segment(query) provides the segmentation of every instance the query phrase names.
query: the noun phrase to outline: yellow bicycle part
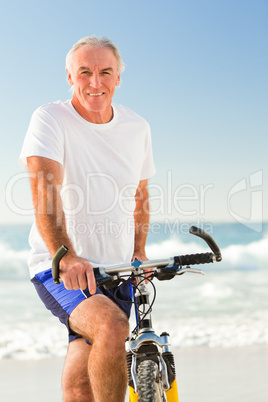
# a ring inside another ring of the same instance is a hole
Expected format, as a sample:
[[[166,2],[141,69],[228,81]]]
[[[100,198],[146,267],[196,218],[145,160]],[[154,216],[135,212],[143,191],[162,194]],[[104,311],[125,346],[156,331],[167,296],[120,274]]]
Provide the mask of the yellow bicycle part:
[[[177,381],[176,379],[172,382],[171,387],[168,391],[166,391],[167,402],[179,402],[178,393]]]
[[[129,402],[138,402],[138,396],[135,392],[133,388],[130,385],[129,388]]]
[[[179,402],[178,393],[177,382],[176,378],[171,385],[171,388],[166,392],[167,402]],[[129,402],[138,402],[138,396],[135,392],[133,388],[130,385],[129,388]]]

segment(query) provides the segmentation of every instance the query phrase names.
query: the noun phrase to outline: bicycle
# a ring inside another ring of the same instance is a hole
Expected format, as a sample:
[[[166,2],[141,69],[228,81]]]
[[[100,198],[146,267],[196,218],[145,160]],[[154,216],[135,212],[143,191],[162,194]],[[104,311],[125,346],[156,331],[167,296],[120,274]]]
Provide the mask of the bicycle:
[[[94,268],[97,286],[103,286],[107,288],[118,287],[127,280],[131,284],[132,294],[132,301],[135,306],[136,326],[132,332],[130,337],[125,340],[129,394],[129,402],[179,402],[174,356],[171,351],[171,346],[168,332],[163,332],[158,337],[153,328],[151,314],[156,295],[156,290],[151,279],[156,278],[161,281],[173,279],[176,275],[181,275],[187,272],[205,274],[202,270],[190,268],[190,265],[203,264],[222,261],[222,257],[219,247],[209,234],[193,225],[188,232],[203,239],[213,252],[176,256],[172,258],[146,261],[135,260],[129,264],[122,264],[109,267]],[[52,273],[55,283],[60,283],[59,272],[59,263],[61,259],[69,250],[63,245],[54,256],[52,264]],[[153,286],[154,294],[153,301],[150,303],[146,280]],[[123,274],[132,271],[125,280]],[[152,270],[146,273],[146,277],[143,270]]]

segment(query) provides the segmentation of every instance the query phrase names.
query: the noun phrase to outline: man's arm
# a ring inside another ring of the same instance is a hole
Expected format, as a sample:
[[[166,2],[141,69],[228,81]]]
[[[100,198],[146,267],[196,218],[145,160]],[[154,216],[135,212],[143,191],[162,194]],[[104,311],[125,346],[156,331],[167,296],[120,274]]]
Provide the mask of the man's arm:
[[[60,262],[60,273],[66,289],[84,289],[88,286],[90,293],[93,294],[96,292],[96,285],[91,264],[86,260],[77,256],[74,250],[66,231],[65,218],[60,193],[62,185],[63,175],[63,169],[61,164],[57,162],[47,158],[36,156],[27,157],[27,162],[31,183],[33,204],[35,209],[35,216],[38,229],[52,257],[62,245],[68,246],[69,251]]]
[[[136,202],[136,207],[134,212],[135,228],[135,238],[133,259],[137,258],[142,261],[148,260],[147,259],[145,251],[145,247],[149,226],[149,200],[147,188],[147,180],[141,180],[137,189],[135,198]]]

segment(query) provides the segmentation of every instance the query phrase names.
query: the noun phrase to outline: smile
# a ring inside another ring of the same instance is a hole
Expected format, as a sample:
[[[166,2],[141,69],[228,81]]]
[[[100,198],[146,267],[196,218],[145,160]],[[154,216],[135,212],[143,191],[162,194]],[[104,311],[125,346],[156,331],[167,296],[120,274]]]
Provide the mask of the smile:
[[[102,93],[86,93],[90,96],[100,96],[104,94],[104,92],[100,92]]]

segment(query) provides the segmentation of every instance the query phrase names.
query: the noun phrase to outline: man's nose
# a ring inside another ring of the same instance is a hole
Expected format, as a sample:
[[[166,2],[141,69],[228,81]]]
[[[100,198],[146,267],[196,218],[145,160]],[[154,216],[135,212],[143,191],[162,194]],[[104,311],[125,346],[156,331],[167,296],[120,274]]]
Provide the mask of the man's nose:
[[[101,85],[100,78],[98,72],[94,71],[91,77],[91,78],[90,82],[91,86],[95,88],[99,88]]]

